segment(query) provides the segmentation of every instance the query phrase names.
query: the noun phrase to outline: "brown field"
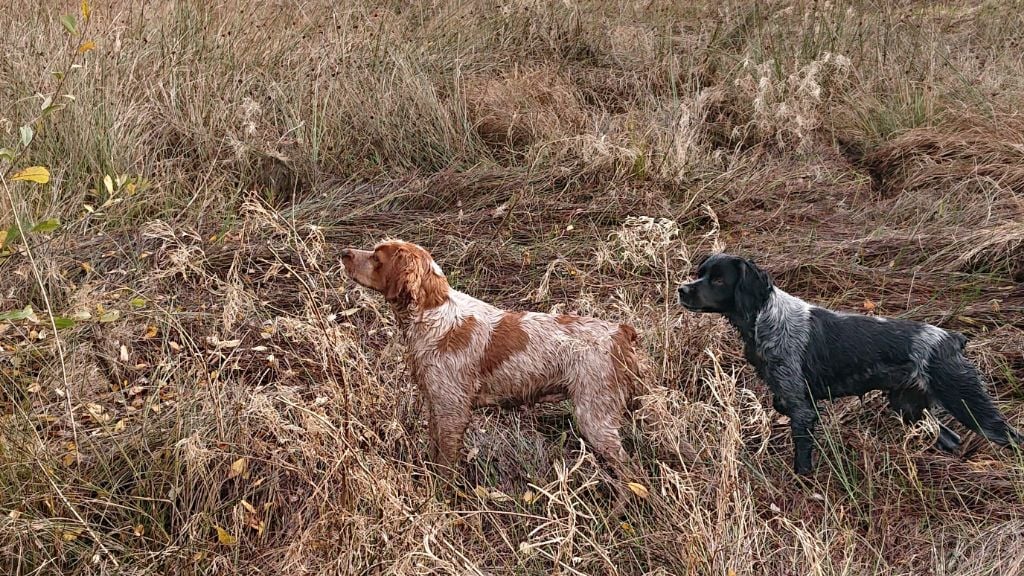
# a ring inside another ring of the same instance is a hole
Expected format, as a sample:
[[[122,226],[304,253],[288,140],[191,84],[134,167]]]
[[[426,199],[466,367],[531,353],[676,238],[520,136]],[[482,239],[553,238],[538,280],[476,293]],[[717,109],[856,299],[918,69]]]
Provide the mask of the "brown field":
[[[824,405],[820,461],[807,481],[792,475],[789,435],[723,319],[688,314],[673,303],[673,290],[699,256],[717,248],[754,256],[788,292],[830,307],[924,320],[971,336],[968,348],[1012,422],[1024,428],[1024,8],[1020,2],[722,2],[357,0],[96,2],[86,23],[77,2],[9,1],[0,14],[0,144],[17,156],[0,162],[0,313],[33,309],[0,322],[0,568],[3,574],[426,574],[976,575],[1024,573],[1024,458],[965,431],[964,455],[950,456],[931,450],[934,424],[905,428],[876,395]],[[626,444],[642,466],[649,493],[612,517],[605,470],[581,441],[568,405],[478,413],[467,436],[462,469],[453,481],[425,472],[426,433],[393,319],[382,300],[344,279],[337,253],[389,235],[429,247],[455,287],[503,307],[600,315],[636,325],[651,361],[651,393],[634,416]],[[33,165],[48,167],[52,179],[41,186],[12,176]],[[79,14],[74,36],[61,27],[60,14]],[[22,151],[20,127],[28,122],[35,137]],[[66,107],[41,117],[45,97]]]

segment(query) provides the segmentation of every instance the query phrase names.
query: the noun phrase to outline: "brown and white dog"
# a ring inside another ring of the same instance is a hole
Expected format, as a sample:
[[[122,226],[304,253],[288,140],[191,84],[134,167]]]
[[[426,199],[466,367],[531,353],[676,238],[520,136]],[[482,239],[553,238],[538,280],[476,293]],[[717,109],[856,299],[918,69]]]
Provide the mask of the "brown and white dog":
[[[343,249],[341,259],[348,275],[361,285],[382,293],[397,317],[405,338],[407,364],[428,409],[431,461],[450,467],[456,463],[474,407],[572,400],[581,433],[597,453],[610,464],[620,478],[630,470],[630,460],[622,446],[619,433],[626,410],[644,387],[638,373],[637,333],[631,326],[581,316],[505,311],[451,288],[439,266],[424,248],[404,241],[383,241],[370,250]]]

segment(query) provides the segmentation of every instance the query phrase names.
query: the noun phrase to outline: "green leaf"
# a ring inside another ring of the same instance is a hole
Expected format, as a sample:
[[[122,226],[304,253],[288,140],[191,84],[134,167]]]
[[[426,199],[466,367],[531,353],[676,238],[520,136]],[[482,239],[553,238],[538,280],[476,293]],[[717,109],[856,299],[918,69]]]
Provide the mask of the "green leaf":
[[[141,308],[145,307],[146,303],[144,298],[138,297],[140,298],[135,298],[129,301],[130,305],[135,308]]]
[[[19,239],[21,236],[19,228],[15,225],[6,230],[6,238],[5,245],[9,246]]]
[[[77,22],[74,16],[70,15],[64,15],[59,18],[60,22],[63,26],[70,34],[74,35],[76,32]]]
[[[31,305],[26,305],[22,310],[14,310],[6,312],[0,313],[0,321],[13,321],[26,319],[32,316],[34,312]]]
[[[60,225],[59,219],[53,218],[37,223],[32,229],[32,232],[40,232],[42,233],[51,232],[57,229]]]
[[[13,161],[15,155],[13,151],[7,148],[0,148],[0,158],[4,159],[8,161]]]
[[[28,147],[33,139],[34,135],[34,131],[31,126],[26,124],[20,127],[20,134],[21,140],[23,147]]]
[[[58,330],[70,328],[75,326],[75,321],[71,318],[60,316],[53,317],[54,324]]]

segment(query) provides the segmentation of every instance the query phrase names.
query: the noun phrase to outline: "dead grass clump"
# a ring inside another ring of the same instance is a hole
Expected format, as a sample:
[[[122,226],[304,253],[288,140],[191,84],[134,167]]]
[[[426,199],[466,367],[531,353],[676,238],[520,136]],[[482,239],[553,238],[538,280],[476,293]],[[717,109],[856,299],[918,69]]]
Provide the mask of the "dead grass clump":
[[[885,195],[895,195],[908,190],[922,190],[944,191],[968,182],[991,182],[994,186],[1020,194],[1024,193],[1024,120],[1011,116],[991,119],[972,117],[936,128],[921,128],[907,131],[869,153],[863,161]]]
[[[503,147],[513,151],[523,152],[532,145],[547,143],[576,136],[582,129],[587,116],[576,89],[558,70],[551,67],[539,67],[513,70],[495,77],[481,77],[469,79],[465,87],[465,96],[469,117],[481,138],[493,145]]]
[[[785,149],[793,146],[802,151],[813,144],[812,136],[823,124],[829,106],[843,95],[853,70],[851,60],[844,55],[826,52],[811,61],[804,63],[787,73],[775,62],[769,60],[758,63],[748,59],[743,62],[743,70],[730,89],[732,97],[744,105],[742,112],[748,119],[745,123],[734,121],[732,141],[739,142],[757,141]]]

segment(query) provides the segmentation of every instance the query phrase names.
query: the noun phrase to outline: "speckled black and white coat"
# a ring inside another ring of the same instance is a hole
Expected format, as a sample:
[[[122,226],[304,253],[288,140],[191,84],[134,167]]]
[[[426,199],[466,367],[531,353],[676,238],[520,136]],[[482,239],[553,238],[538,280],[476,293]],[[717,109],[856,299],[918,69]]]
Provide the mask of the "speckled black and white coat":
[[[969,428],[1002,445],[1022,442],[1022,436],[1007,423],[986,392],[979,372],[963,353],[967,339],[962,334],[919,322],[830,311],[804,301],[774,286],[768,274],[749,260],[719,253],[706,259],[697,270],[698,279],[679,287],[679,302],[692,311],[722,313],[738,331],[745,344],[745,356],[770,389],[775,410],[790,417],[795,448],[794,469],[804,475],[812,470],[813,429],[819,417],[816,401],[863,394],[871,390],[886,390],[891,407],[909,424],[924,418],[924,410],[939,405]],[[946,451],[955,451],[961,438],[942,424],[937,444]]]

